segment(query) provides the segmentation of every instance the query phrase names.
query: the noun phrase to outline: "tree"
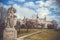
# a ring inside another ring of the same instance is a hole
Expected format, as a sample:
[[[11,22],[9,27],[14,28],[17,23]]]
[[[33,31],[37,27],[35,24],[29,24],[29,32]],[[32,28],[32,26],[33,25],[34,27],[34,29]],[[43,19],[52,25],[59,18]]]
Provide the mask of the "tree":
[[[1,40],[3,37],[3,32],[6,26],[5,25],[5,16],[7,11],[6,8],[5,9],[2,5],[0,8],[0,38]],[[2,37],[2,38],[1,38],[1,37]]]
[[[26,21],[26,25],[27,31],[25,32],[28,32],[29,23],[30,22]]]
[[[28,30],[31,26],[30,21],[27,21],[26,19],[26,23],[27,33],[28,31]]]
[[[17,32],[20,33],[21,25],[20,26],[20,21],[17,21],[16,26]]]
[[[56,20],[54,20],[52,21],[54,29],[56,29],[58,25]]]

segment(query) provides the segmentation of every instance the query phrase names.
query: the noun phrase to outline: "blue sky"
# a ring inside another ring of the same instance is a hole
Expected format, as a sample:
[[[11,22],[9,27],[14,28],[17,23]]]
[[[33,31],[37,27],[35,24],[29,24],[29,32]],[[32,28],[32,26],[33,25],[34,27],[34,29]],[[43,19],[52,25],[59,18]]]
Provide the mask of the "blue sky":
[[[18,17],[19,18],[23,18],[24,16],[28,18],[32,18],[33,15],[33,18],[36,17],[37,13],[39,15],[37,16],[44,18],[45,15],[47,18],[47,20],[55,20],[59,23],[57,24],[60,24],[60,1],[58,0],[0,0],[0,4],[1,4],[7,9],[12,6],[17,10],[16,14]]]

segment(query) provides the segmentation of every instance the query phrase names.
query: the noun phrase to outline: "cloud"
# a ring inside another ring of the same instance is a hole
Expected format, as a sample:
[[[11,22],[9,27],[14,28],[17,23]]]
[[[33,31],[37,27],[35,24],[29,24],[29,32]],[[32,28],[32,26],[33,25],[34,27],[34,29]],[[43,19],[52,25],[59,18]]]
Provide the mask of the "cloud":
[[[25,2],[25,0],[14,0],[20,2]]]
[[[11,5],[3,5],[3,7],[7,9],[11,7]]]
[[[42,17],[46,16],[52,12],[48,9],[46,8],[41,7],[43,8],[39,8],[37,11],[37,13],[38,13],[40,17]]]
[[[51,20],[57,20],[55,21],[59,24],[57,25],[60,26],[60,16],[54,16],[56,15],[52,16],[47,16],[47,20],[53,21]]]
[[[51,2],[49,1],[43,2],[45,1],[36,1],[36,5],[37,4],[41,7],[46,6],[50,6]]]
[[[37,10],[36,8],[36,10],[40,17],[44,17],[44,15],[52,14],[58,12],[60,12],[59,10],[60,10],[56,3],[56,0],[48,0],[45,2],[41,0],[39,1],[34,2],[37,4],[38,8]],[[49,10],[52,8],[56,11],[54,12],[53,10]]]
[[[23,5],[26,7],[34,7],[36,5],[32,2],[27,2]]]
[[[39,1],[34,2],[40,7],[45,7],[43,6],[53,8],[57,8],[57,5],[56,0],[48,0],[45,2],[41,0]]]
[[[60,4],[60,0],[56,0],[57,4]]]
[[[49,9],[44,7],[45,6],[50,6],[51,2],[47,1],[46,2],[40,1],[36,1],[36,4],[33,3],[35,2],[27,2],[23,5],[26,7],[30,7],[35,8],[36,12],[38,13],[40,17],[44,17],[46,15],[50,14],[51,12]]]
[[[22,7],[16,4],[14,4],[13,7],[17,10],[16,14],[18,17],[19,18],[23,18],[24,16],[28,18],[31,18],[32,14],[36,14],[34,13],[36,12],[26,7]]]
[[[4,4],[0,2],[0,19],[3,20],[4,20],[7,13],[7,9],[5,7],[4,9]],[[2,18],[1,19],[1,17],[2,17]]]
[[[60,14],[60,8],[58,8],[60,7],[56,8],[56,12],[59,12]]]
[[[0,2],[0,7],[4,6],[2,5],[4,4]]]
[[[14,4],[14,0],[8,0],[8,4],[11,4],[9,5]]]

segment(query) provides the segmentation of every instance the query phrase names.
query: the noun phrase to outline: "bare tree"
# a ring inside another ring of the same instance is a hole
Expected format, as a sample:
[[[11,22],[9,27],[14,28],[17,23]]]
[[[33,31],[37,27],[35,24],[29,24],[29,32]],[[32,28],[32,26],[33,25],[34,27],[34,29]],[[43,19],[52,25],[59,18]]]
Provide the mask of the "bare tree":
[[[56,20],[53,20],[52,23],[53,23],[53,27],[56,29],[58,25]]]
[[[0,38],[1,40],[3,37],[3,32],[5,28],[5,20],[4,22],[6,13],[7,10],[2,6],[0,8]],[[2,38],[1,38],[1,37],[2,37]]]
[[[20,21],[17,21],[15,28],[16,28],[18,33],[20,33],[21,28]]]

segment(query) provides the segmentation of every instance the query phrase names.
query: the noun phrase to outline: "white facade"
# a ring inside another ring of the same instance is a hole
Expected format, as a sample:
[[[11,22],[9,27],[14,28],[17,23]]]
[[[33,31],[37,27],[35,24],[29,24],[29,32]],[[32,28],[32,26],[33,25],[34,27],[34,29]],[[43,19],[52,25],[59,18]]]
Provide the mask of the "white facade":
[[[49,24],[52,25],[52,22],[50,21],[48,21],[44,18],[38,18],[37,20],[37,24],[41,24],[39,25],[41,29],[42,26],[40,25],[43,24],[45,26],[42,28],[47,28],[48,23]]]

